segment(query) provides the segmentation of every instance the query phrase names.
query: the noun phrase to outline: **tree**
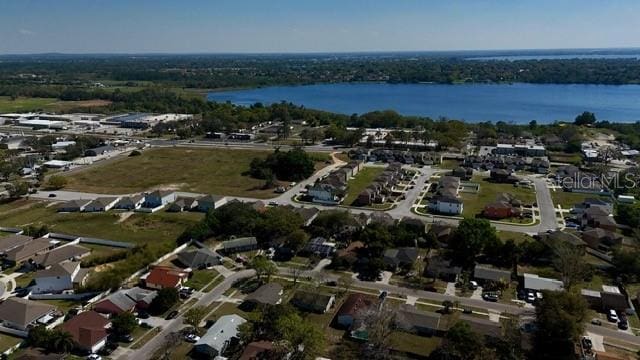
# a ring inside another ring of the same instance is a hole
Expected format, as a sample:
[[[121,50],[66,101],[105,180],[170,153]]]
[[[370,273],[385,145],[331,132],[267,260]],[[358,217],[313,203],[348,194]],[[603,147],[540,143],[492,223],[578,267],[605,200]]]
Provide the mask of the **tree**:
[[[368,341],[371,346],[368,349],[368,357],[376,359],[385,358],[389,353],[391,336],[395,329],[395,326],[397,310],[387,305],[383,305],[380,309],[376,308],[372,309],[366,309],[364,314],[361,314],[368,333]]]
[[[637,281],[640,275],[640,250],[628,250],[621,247],[616,247],[613,252],[612,263],[614,265],[616,274],[625,282],[633,282]]]
[[[208,313],[207,307],[202,306],[196,306],[189,309],[184,315],[184,322],[189,325],[190,325],[194,328],[196,332],[200,334],[201,332],[200,324],[205,317]]]
[[[286,236],[285,245],[289,248],[295,253],[301,250],[309,240],[309,236],[304,230],[300,229],[296,229]]]
[[[484,219],[465,219],[460,222],[458,227],[454,232],[449,242],[449,256],[457,263],[469,269],[475,263],[475,259],[481,252],[487,243],[494,242],[498,240],[495,228],[491,226],[490,222]]]
[[[8,192],[11,199],[15,199],[25,195],[28,193],[29,186],[26,182],[22,181],[13,181],[6,187]]]
[[[115,315],[112,319],[112,329],[116,334],[123,335],[127,335],[131,333],[135,329],[137,325],[137,320],[135,316],[130,312],[125,312]]]
[[[585,111],[581,114],[577,116],[576,117],[574,123],[574,124],[579,126],[586,125],[590,125],[595,124],[597,120],[595,114],[590,112]]]
[[[583,252],[577,247],[567,243],[562,242],[558,242],[552,245],[555,256],[553,260],[553,263],[557,270],[561,272],[563,284],[565,289],[570,290],[575,285],[582,281],[587,273],[588,267],[583,259]]]
[[[485,347],[481,338],[477,333],[473,332],[468,323],[464,322],[457,322],[445,333],[443,344],[438,347],[429,357],[429,359],[436,360],[443,360],[447,359],[458,360],[469,360],[478,359],[480,353],[484,351]]]
[[[268,279],[277,272],[277,268],[275,264],[271,261],[262,255],[259,255],[254,257],[251,261],[249,265],[252,268],[256,271],[256,275],[259,280],[264,276],[267,276],[267,280]]]
[[[68,332],[56,329],[51,331],[50,344],[46,348],[55,352],[60,353],[69,353],[74,348],[75,344],[72,335]]]
[[[47,189],[52,190],[58,190],[66,186],[68,182],[67,178],[63,176],[57,175],[53,175],[51,176],[50,176],[47,182]]]
[[[149,308],[151,313],[156,314],[161,314],[167,311],[179,301],[179,293],[177,289],[173,288],[164,288],[159,290],[156,296],[152,301]]]
[[[278,337],[285,341],[287,350],[292,353],[292,359],[314,359],[320,354],[324,347],[324,333],[317,327],[313,323],[304,321],[297,313],[293,312],[277,319],[275,327]]]
[[[565,358],[573,353],[574,344],[584,332],[584,325],[587,315],[587,305],[585,301],[579,293],[563,291],[547,291],[542,291],[543,297],[536,305],[536,318],[535,322],[537,326],[534,339],[536,352],[536,358],[544,359],[549,358],[554,359]]]

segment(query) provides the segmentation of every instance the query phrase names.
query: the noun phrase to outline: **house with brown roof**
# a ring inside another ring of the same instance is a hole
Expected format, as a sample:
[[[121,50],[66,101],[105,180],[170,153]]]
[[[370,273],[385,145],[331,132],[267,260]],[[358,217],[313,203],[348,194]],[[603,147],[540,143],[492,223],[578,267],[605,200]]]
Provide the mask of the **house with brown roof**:
[[[78,349],[95,353],[104,347],[107,342],[108,333],[107,329],[111,327],[111,321],[104,316],[94,311],[86,311],[78,314],[69,320],[62,324],[61,329],[71,334],[75,344]]]
[[[38,238],[10,250],[5,253],[5,260],[13,264],[19,264],[28,260],[34,259],[36,255],[44,254],[53,248],[54,246],[48,238]]]
[[[617,233],[601,228],[590,228],[582,232],[582,239],[590,248],[601,251],[607,251],[611,250],[611,248],[622,244],[624,237]]]
[[[181,270],[169,267],[161,266],[155,266],[144,280],[145,286],[152,289],[175,288],[181,287],[188,277],[187,273]]]
[[[360,316],[376,304],[377,300],[375,297],[358,293],[354,293],[349,295],[336,314],[335,321],[338,326],[349,329]]]
[[[3,326],[22,331],[28,332],[31,327],[39,325],[49,326],[53,326],[56,319],[60,317],[56,315],[57,311],[54,306],[44,303],[25,299],[17,297],[10,297],[0,304],[0,321]]]
[[[141,309],[147,309],[153,299],[157,294],[156,291],[136,287],[128,289],[121,289],[111,294],[104,299],[94,304],[93,310],[101,313],[115,315],[125,312],[133,312],[136,308]]]
[[[270,341],[261,340],[259,341],[255,341],[248,344],[241,355],[240,354],[239,360],[255,360],[264,359],[264,356],[270,352],[273,348],[273,343]]]

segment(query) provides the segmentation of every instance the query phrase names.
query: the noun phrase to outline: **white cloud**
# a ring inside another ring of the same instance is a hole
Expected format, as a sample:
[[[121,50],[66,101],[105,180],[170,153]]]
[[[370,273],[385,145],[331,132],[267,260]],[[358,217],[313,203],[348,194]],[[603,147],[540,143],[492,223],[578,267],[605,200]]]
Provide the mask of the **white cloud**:
[[[27,36],[33,35],[36,33],[32,31],[27,29],[20,29],[18,30],[19,34]]]

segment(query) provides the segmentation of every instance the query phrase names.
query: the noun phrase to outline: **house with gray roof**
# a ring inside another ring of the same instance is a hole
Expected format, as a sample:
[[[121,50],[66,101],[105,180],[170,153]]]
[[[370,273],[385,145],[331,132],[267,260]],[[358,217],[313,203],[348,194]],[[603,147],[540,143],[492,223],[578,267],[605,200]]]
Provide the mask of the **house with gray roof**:
[[[32,292],[37,294],[44,293],[58,293],[67,290],[71,290],[76,287],[84,285],[89,269],[82,269],[79,262],[67,262],[60,264],[56,264],[47,269],[37,271],[34,276],[35,284],[32,288]]]
[[[238,327],[247,321],[245,319],[235,314],[221,316],[194,345],[194,351],[199,354],[212,358],[222,355],[227,348],[235,341],[238,341]]]
[[[67,261],[73,260],[77,260],[89,254],[92,250],[81,246],[73,244],[61,246],[43,254],[36,255],[33,259],[33,263],[42,268],[47,268],[53,265]]]
[[[102,212],[111,210],[114,206],[118,203],[119,199],[118,197],[101,197],[92,201],[86,205],[82,211],[85,212]]]
[[[213,266],[221,264],[221,257],[217,254],[207,248],[198,248],[196,249],[186,249],[182,251],[177,254],[177,260],[186,267],[197,269],[207,268]]]
[[[11,235],[3,237],[0,237],[0,254],[3,254],[10,250],[23,245],[33,240],[33,238],[29,236],[14,234],[16,235]]]
[[[210,195],[206,195],[201,197],[196,201],[198,202],[197,209],[198,211],[207,213],[211,210],[218,208],[226,204],[228,200],[224,196]]]
[[[10,250],[5,253],[5,260],[9,262],[9,263],[18,264],[31,259],[38,255],[46,253],[54,247],[54,244],[47,238],[38,238]]]
[[[439,333],[441,324],[440,325],[441,316],[439,313],[422,311],[418,309],[413,305],[403,304],[396,313],[396,317],[395,322],[397,327],[402,330],[420,335],[431,336]]]
[[[335,295],[301,290],[297,290],[290,301],[291,304],[304,311],[312,312],[322,314],[328,312],[335,303]]]
[[[399,248],[388,249],[384,252],[383,256],[383,260],[388,267],[395,269],[399,267],[411,267],[415,263],[419,256],[417,248],[409,247],[405,247]]]
[[[191,197],[178,197],[175,202],[169,205],[167,209],[168,212],[176,212],[191,211],[197,208],[199,204],[199,200],[195,198]]]
[[[84,156],[89,157],[103,155],[110,152],[115,151],[115,147],[114,147],[110,145],[105,145],[86,150]]]
[[[246,308],[250,309],[254,308],[258,305],[276,305],[281,303],[282,299],[283,292],[283,288],[280,284],[275,282],[271,282],[261,286],[253,292],[248,295],[245,299],[242,305]]]
[[[134,210],[139,208],[144,204],[145,196],[141,194],[137,194],[130,196],[125,196],[121,197],[114,207],[114,209],[123,210]]]
[[[152,192],[145,195],[145,200],[143,206],[147,208],[155,208],[159,207],[164,206],[175,201],[177,196],[175,192],[170,190],[157,190]]]
[[[226,254],[248,251],[254,250],[258,248],[258,243],[256,237],[245,237],[243,238],[239,238],[227,240],[222,243],[222,251]]]
[[[120,314],[124,312],[129,312],[134,310],[136,306],[136,301],[127,296],[125,291],[120,290],[111,294],[104,299],[99,301],[94,304],[93,310],[98,312],[112,315],[116,315]]]
[[[22,331],[26,331],[33,326],[40,325],[50,325],[56,318],[55,314],[57,309],[54,306],[44,303],[25,299],[17,297],[11,297],[0,304],[0,321],[3,326]]]
[[[71,200],[66,202],[57,208],[58,213],[59,212],[79,212],[84,211],[85,207],[92,201],[88,199],[81,199],[79,200]]]
[[[494,268],[490,266],[486,265],[479,265],[481,264],[475,266],[473,275],[474,279],[475,279],[483,283],[489,282],[498,283],[509,284],[511,280],[511,271]]]
[[[524,279],[524,289],[530,290],[534,290],[538,291],[543,290],[559,291],[563,289],[563,282],[555,279],[541,277],[535,274],[530,274],[526,273],[523,275]]]

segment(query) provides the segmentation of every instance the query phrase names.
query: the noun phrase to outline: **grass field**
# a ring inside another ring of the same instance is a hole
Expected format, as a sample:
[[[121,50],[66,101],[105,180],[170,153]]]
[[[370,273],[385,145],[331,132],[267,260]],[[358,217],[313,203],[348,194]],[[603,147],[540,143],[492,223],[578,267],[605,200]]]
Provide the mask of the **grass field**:
[[[532,189],[528,189],[519,187],[515,187],[511,184],[491,183],[481,176],[474,176],[470,182],[481,184],[479,192],[475,194],[471,193],[460,193],[464,204],[463,212],[463,216],[468,217],[474,217],[482,212],[485,206],[490,203],[496,201],[496,196],[501,193],[507,193],[514,196],[525,204],[530,204],[536,201],[535,193]]]
[[[262,189],[264,180],[255,179],[243,174],[248,171],[253,158],[267,156],[271,151],[179,148],[158,148],[144,151],[141,156],[120,158],[103,164],[98,164],[85,170],[69,175],[69,183],[65,189],[108,194],[118,194],[138,192],[161,188],[170,188],[201,193],[236,196],[247,196],[259,198],[270,198],[275,196],[273,189]]]
[[[98,107],[107,105],[111,102],[100,100],[76,101],[63,101],[53,98],[25,98],[21,97],[13,100],[6,96],[0,96],[0,113],[20,112],[35,111],[39,110],[44,111],[61,111],[74,108],[87,107]]]
[[[185,285],[193,288],[197,290],[201,289],[212,281],[218,274],[218,272],[212,269],[207,269],[203,270],[195,270],[191,278],[187,281]]]
[[[352,205],[355,200],[362,190],[363,190],[373,182],[375,178],[379,176],[386,168],[380,167],[363,167],[354,178],[348,181],[347,188],[347,194],[343,202],[344,205]]]
[[[552,199],[555,206],[560,205],[564,208],[571,208],[575,205],[582,202],[588,198],[595,198],[605,200],[609,200],[609,197],[592,194],[577,193],[567,192],[560,189],[551,192]]]
[[[56,213],[56,206],[46,207],[46,203],[38,203],[31,207],[12,212],[8,215],[0,218],[0,226],[11,226],[22,227],[30,224],[39,225],[47,225],[50,231],[65,233],[82,236],[88,236],[141,244],[147,244],[151,246],[173,242],[187,227],[197,223],[204,215],[199,213],[174,213],[160,212],[152,214],[134,214],[122,222],[118,213]]]
[[[438,337],[425,337],[400,331],[396,331],[391,334],[390,341],[390,345],[394,350],[414,354],[420,356],[427,356],[440,345],[442,339]]]

